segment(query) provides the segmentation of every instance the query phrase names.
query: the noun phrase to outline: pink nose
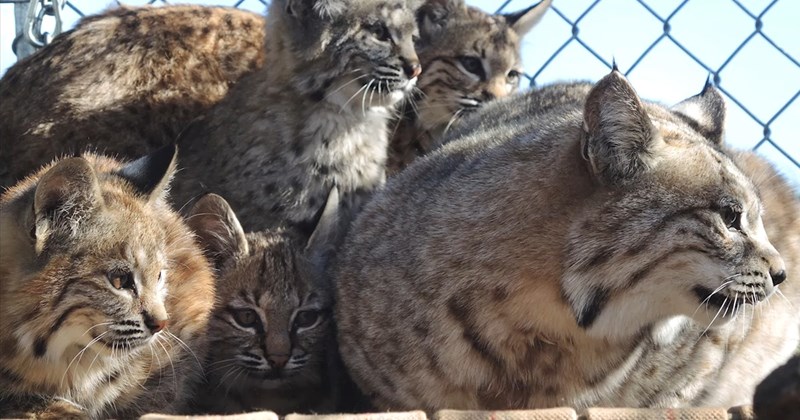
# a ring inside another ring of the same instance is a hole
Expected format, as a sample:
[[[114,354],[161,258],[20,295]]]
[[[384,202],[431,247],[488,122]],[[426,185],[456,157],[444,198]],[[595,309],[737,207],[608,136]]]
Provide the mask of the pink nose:
[[[281,368],[285,366],[290,358],[289,355],[269,355],[267,359],[268,359],[269,362],[271,367],[277,368]]]
[[[152,334],[162,331],[167,326],[168,322],[166,319],[162,320],[158,320],[149,316],[145,316],[145,324]]]

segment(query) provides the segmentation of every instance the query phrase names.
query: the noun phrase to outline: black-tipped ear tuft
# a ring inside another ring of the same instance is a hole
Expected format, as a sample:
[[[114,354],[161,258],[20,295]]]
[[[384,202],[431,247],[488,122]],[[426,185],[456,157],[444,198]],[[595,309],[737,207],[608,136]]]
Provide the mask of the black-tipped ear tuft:
[[[583,156],[588,159],[592,171],[601,182],[612,185],[625,183],[650,168],[656,146],[661,140],[652,124],[644,106],[634,89],[620,72],[612,71],[594,86],[587,97],[584,109],[584,125],[586,133],[583,145]]]
[[[322,268],[326,267],[330,258],[341,243],[351,220],[350,212],[342,206],[342,198],[336,185],[333,185],[330,191],[320,217],[313,232],[310,236],[306,245],[305,250],[307,254],[316,267]]]
[[[697,132],[715,144],[721,144],[724,136],[724,127],[726,115],[726,105],[723,97],[719,90],[715,88],[710,75],[700,94],[688,98],[672,107],[671,110],[684,120]]]
[[[511,28],[521,37],[531,30],[541,19],[552,3],[552,0],[542,0],[540,2],[520,11],[504,14],[502,15]]]
[[[159,149],[154,152],[129,163],[115,173],[131,183],[139,194],[150,197],[159,195],[167,185],[174,170],[177,152],[177,146],[174,144],[170,144]]]
[[[707,77],[705,84],[700,94],[704,94],[714,87],[711,74],[710,73]]]
[[[615,58],[616,57],[612,58],[612,72],[620,72]]]

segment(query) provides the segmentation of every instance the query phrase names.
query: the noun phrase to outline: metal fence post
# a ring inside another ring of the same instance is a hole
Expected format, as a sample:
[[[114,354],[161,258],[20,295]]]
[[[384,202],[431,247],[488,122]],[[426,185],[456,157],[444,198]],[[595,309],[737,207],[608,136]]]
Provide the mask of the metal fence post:
[[[18,61],[36,51],[34,46],[27,42],[24,36],[26,17],[29,5],[29,0],[0,0],[0,3],[12,3],[14,7],[15,37],[13,43],[14,51]]]

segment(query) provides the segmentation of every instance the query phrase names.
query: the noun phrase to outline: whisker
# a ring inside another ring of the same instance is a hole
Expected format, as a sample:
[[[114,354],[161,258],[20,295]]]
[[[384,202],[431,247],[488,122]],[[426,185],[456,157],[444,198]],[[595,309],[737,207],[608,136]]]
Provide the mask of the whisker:
[[[442,134],[444,136],[449,130],[453,123],[455,123],[457,119],[458,119],[463,110],[463,108],[461,108],[452,116],[445,128]]]
[[[76,354],[72,359],[66,368],[63,374],[60,382],[60,386],[63,386],[63,382],[68,372],[72,365],[76,360],[80,360],[87,349],[92,345],[97,342],[105,335],[110,331],[106,331],[93,339]]]
[[[342,89],[359,80],[366,77],[370,77],[368,75],[364,74],[365,75],[360,75],[343,84],[334,90],[328,93],[323,99],[324,100],[328,99],[329,97],[342,90]]]
[[[218,361],[213,362],[208,364],[208,366],[212,366],[227,362],[234,361],[236,361],[236,358],[228,358],[230,359],[225,359]]]
[[[361,105],[362,112],[362,116],[366,117],[365,101],[366,99],[367,93],[369,93],[372,85],[375,80],[376,79],[373,79],[369,81],[367,85],[367,89],[363,91]]]
[[[175,394],[178,395],[177,377],[170,353],[166,348],[161,342],[162,336],[160,335],[154,335],[154,342],[158,344],[164,351],[170,364],[172,373]]]
[[[238,370],[243,369],[237,365],[228,370],[220,379],[219,382],[215,388],[215,389],[223,385],[228,377],[234,373],[240,371]]]
[[[713,291],[702,301],[701,302],[693,313],[692,316],[694,316],[700,308],[707,304],[707,303],[713,295],[717,293],[730,284],[734,282],[732,281],[728,281],[723,283]]]
[[[204,373],[202,364],[196,355],[188,345],[182,340],[174,334],[167,330],[169,329],[164,329],[163,333],[164,332],[167,336],[169,338],[175,339],[179,344],[182,347],[194,358],[197,364],[200,369],[201,373]]]
[[[357,96],[358,96],[360,92],[368,87],[368,85],[364,85],[357,91],[342,105],[339,113],[340,113],[344,110],[351,100],[352,100]]]
[[[715,320],[716,320],[723,308],[727,306],[728,300],[727,296],[722,305],[706,328],[704,330],[700,335],[702,338],[712,325]]]
[[[785,296],[780,289],[781,288],[775,288],[775,292],[788,304],[794,309],[794,306],[791,301],[787,298]]]

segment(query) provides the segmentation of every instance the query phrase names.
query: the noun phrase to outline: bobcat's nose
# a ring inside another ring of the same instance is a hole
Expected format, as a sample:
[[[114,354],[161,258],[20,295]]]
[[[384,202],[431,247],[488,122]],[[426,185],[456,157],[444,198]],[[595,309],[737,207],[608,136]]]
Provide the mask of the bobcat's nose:
[[[421,72],[421,64],[416,60],[412,60],[404,59],[402,67],[406,76],[410,79],[417,77]]]
[[[144,318],[144,322],[147,327],[151,333],[151,334],[155,334],[163,330],[167,326],[168,320],[166,319],[157,319],[151,315],[147,313],[143,314]]]
[[[783,269],[780,270],[776,272],[770,272],[771,279],[774,286],[777,286],[786,280],[787,275],[785,270]]]
[[[283,354],[279,354],[275,355],[268,355],[267,359],[271,367],[276,368],[283,368],[287,364],[289,359],[289,355]]]

